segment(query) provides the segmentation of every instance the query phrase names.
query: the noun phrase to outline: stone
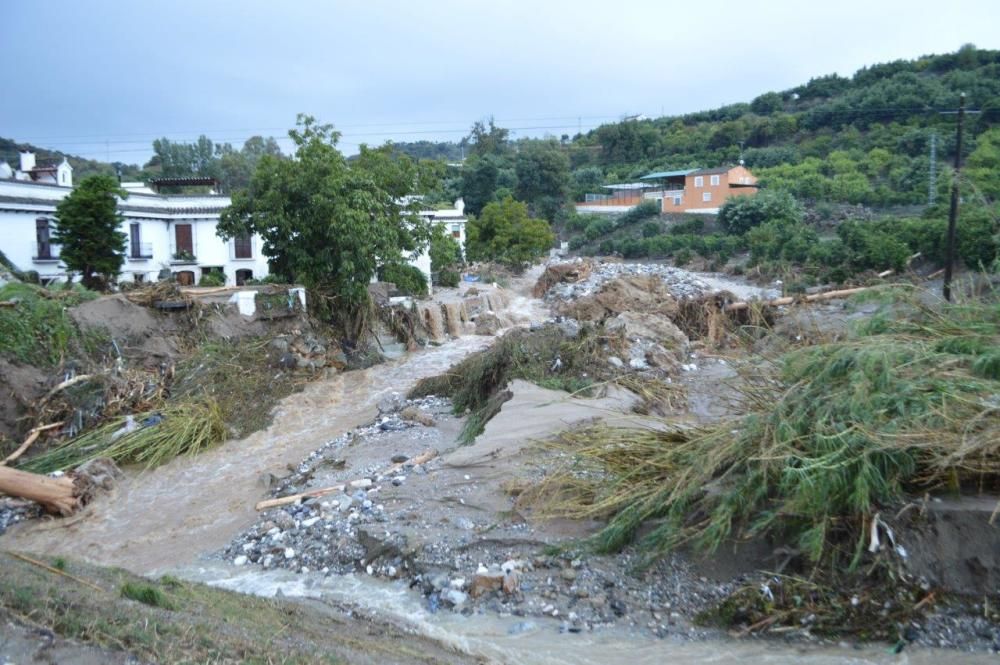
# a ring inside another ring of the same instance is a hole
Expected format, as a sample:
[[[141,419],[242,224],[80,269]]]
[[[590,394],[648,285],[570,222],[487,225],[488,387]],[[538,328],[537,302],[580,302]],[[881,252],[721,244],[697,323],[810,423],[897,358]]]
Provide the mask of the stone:
[[[465,592],[455,589],[448,589],[441,594],[442,599],[451,604],[455,608],[459,608],[467,601],[468,596]]]
[[[618,369],[624,369],[624,362],[619,358],[615,356],[609,356],[607,360],[610,365]]]
[[[295,520],[290,514],[283,510],[278,510],[271,516],[271,520],[279,530],[284,531],[289,530],[295,527]]]
[[[403,395],[395,392],[383,397],[378,401],[377,406],[380,416],[398,411],[404,408],[406,401]]]
[[[420,410],[412,405],[403,409],[399,416],[404,420],[412,422],[416,422],[422,425],[429,427],[435,425],[435,420],[432,414]]]
[[[567,581],[574,581],[577,577],[577,571],[572,568],[564,568],[560,574],[563,579]]]
[[[475,327],[475,335],[495,335],[502,327],[500,319],[494,314],[486,312],[481,314],[476,318]]]
[[[408,455],[398,454],[391,457],[391,462],[396,464],[400,464],[404,463],[410,459]]]
[[[244,555],[241,555],[234,558],[233,563],[236,566],[242,566],[246,564],[248,560],[248,557]]]
[[[297,365],[297,360],[298,358],[295,354],[288,352],[281,355],[277,363],[280,368],[288,370],[296,369]]]
[[[504,585],[504,573],[481,573],[475,575],[470,583],[469,594],[472,598],[477,598],[488,593],[501,590]]]

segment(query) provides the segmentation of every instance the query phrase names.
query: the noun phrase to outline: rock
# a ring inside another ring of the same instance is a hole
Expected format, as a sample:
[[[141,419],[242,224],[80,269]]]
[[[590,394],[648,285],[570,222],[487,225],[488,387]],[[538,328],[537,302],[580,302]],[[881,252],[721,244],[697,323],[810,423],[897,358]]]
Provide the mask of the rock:
[[[435,420],[432,414],[420,410],[412,405],[403,409],[399,416],[404,420],[418,423],[428,427],[435,425]]]
[[[563,579],[567,581],[574,581],[577,577],[577,571],[572,568],[564,568],[560,574]]]
[[[297,365],[297,356],[289,351],[281,355],[277,363],[280,368],[288,370],[296,369]]]
[[[494,335],[499,331],[502,326],[500,319],[494,314],[488,312],[478,315],[475,324],[475,335]]]
[[[246,564],[248,560],[248,557],[244,555],[241,555],[234,558],[233,563],[236,566],[242,566]]]
[[[377,406],[380,415],[384,415],[396,412],[404,408],[406,404],[406,401],[403,395],[394,392],[389,395],[382,398],[378,401]]]
[[[619,314],[605,323],[605,329],[612,332],[619,331],[629,339],[643,338],[659,343],[669,349],[675,350],[680,355],[678,359],[682,359],[689,341],[686,335],[667,317],[655,314],[638,311],[627,311]]]
[[[269,347],[274,350],[280,354],[284,354],[288,352],[289,348],[289,343],[287,338],[281,337],[276,337],[269,342]]]
[[[556,323],[561,332],[568,338],[574,339],[579,335],[581,326],[576,319],[560,317],[560,320]]]
[[[609,364],[618,369],[624,369],[624,362],[619,358],[615,356],[609,356],[607,360]]]
[[[475,575],[472,579],[469,590],[469,595],[473,598],[477,598],[488,593],[501,590],[504,584],[504,573],[481,573]]]
[[[295,527],[295,521],[293,517],[284,510],[278,510],[271,516],[271,520],[279,530],[284,531],[289,530]]]
[[[501,589],[507,595],[512,595],[518,592],[520,587],[520,575],[516,572],[504,573]]]
[[[296,553],[294,549],[290,547],[284,549],[284,559],[289,560],[296,556]]]
[[[453,608],[459,608],[467,601],[468,596],[465,592],[455,589],[448,589],[441,594],[441,598],[452,605]]]
[[[395,464],[400,464],[404,463],[410,459],[410,457],[406,455],[398,454],[391,457],[391,462]]]

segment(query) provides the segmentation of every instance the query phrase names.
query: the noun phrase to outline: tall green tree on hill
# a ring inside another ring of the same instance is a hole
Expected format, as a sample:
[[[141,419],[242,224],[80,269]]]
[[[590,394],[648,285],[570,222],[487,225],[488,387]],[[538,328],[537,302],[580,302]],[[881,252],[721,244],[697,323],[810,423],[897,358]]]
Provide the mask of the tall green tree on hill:
[[[359,157],[349,162],[336,148],[340,134],[330,125],[319,125],[311,116],[299,115],[297,128],[288,132],[297,147],[292,160],[265,153],[259,160],[248,189],[235,192],[231,206],[222,213],[217,233],[226,239],[245,234],[260,234],[271,271],[289,281],[298,282],[313,290],[318,313],[339,322],[350,341],[358,341],[365,333],[369,281],[379,267],[403,262],[405,255],[421,251],[429,239],[429,226],[410,206],[401,202],[419,179],[416,165],[407,157],[393,153],[391,146],[375,149],[362,146]]]
[[[118,199],[127,197],[128,193],[121,188],[115,177],[104,175],[94,175],[83,179],[71,193],[58,204],[56,212],[57,225],[52,238],[53,242],[61,245],[60,258],[69,271],[81,273],[81,282],[89,288],[103,291],[119,272],[123,264],[126,245],[126,234],[118,230],[122,218],[117,209]]]
[[[559,210],[565,205],[569,191],[570,178],[569,173],[569,160],[561,146],[554,141],[532,141],[522,147],[515,160],[515,170],[517,181],[515,192],[518,199],[528,204],[532,211],[550,222],[554,221]]]

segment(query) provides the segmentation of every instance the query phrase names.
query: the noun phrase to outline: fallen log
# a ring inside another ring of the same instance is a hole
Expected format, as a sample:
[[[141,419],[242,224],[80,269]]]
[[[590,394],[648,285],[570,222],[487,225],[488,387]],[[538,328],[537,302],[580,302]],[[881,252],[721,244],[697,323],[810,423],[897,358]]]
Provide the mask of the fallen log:
[[[343,492],[348,488],[361,489],[369,487],[373,484],[369,478],[363,478],[328,487],[312,490],[283,497],[261,501],[255,504],[255,510],[260,511],[285,505],[294,504],[306,499],[317,498],[331,494]],[[438,451],[431,449],[414,458],[393,465],[380,475],[387,475],[395,472],[406,466],[416,466],[427,462],[436,457]]]
[[[769,307],[774,307],[788,305],[798,302],[816,302],[847,297],[859,293],[867,291],[871,287],[856,287],[858,288],[845,289],[809,295],[799,299],[792,297],[785,297],[767,301],[760,301],[758,304]],[[734,311],[746,309],[755,303],[748,301],[741,301],[728,304],[724,307],[725,311]]]
[[[0,492],[11,496],[23,498],[39,503],[49,512],[67,516],[73,514],[81,505],[75,482],[71,477],[63,476],[56,478],[17,470],[6,467],[0,467]]]
[[[38,439],[42,432],[61,426],[63,422],[58,422],[34,428],[30,431],[28,436],[21,446],[12,453],[0,463],[0,466],[4,466],[16,460]]]
[[[0,301],[0,308],[6,307],[9,308],[15,307],[17,305],[17,301]]]

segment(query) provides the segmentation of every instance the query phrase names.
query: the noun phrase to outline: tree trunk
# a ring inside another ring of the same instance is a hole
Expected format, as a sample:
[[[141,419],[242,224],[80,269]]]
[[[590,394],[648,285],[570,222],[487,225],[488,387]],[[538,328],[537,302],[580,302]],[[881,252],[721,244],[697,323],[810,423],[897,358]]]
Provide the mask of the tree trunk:
[[[71,515],[80,505],[80,501],[77,496],[75,483],[70,477],[64,476],[57,478],[21,471],[0,466],[0,492],[12,496],[28,499],[36,502],[43,506],[47,511],[65,516]]]

